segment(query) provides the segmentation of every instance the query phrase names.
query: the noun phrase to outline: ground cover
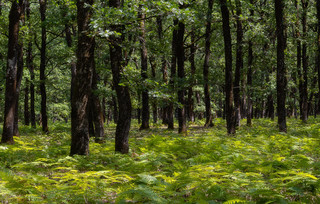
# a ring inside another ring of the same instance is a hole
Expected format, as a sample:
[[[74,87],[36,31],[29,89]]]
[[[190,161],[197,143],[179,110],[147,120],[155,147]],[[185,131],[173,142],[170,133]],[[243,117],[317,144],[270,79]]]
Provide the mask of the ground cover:
[[[217,119],[213,128],[207,129],[199,128],[202,124],[190,124],[188,135],[182,136],[159,125],[147,131],[138,131],[138,125],[134,123],[130,136],[131,149],[129,155],[114,154],[114,136],[115,124],[106,125],[107,139],[105,144],[90,143],[90,155],[69,157],[70,133],[70,128],[68,124],[53,124],[50,135],[42,135],[40,129],[34,130],[28,127],[21,127],[21,137],[15,139],[16,145],[0,145],[0,202],[5,203],[160,203],[320,203],[320,177],[320,119],[310,119],[307,125],[295,119],[289,119],[288,124],[288,134],[278,133],[276,122],[265,119],[255,120],[252,128],[242,125],[234,137],[226,136],[225,121]]]

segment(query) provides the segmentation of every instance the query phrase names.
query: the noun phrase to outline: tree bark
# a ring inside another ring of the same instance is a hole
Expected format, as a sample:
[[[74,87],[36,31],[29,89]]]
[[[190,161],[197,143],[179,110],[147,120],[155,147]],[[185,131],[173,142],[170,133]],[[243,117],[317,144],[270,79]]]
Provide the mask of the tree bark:
[[[94,132],[95,138],[95,142],[96,142],[100,143],[104,141],[104,120],[103,111],[98,94],[96,92],[98,89],[97,82],[98,84],[98,74],[97,74],[95,69],[95,65],[93,65],[93,71],[92,84],[91,103],[91,109],[93,114]]]
[[[235,116],[233,104],[233,85],[232,78],[233,80],[232,65],[232,54],[231,35],[229,21],[229,10],[227,6],[226,0],[220,0],[221,11],[222,15],[223,27],[223,32],[225,48],[225,82],[226,100],[225,98],[226,104],[226,109],[225,107],[226,112],[227,128],[228,134],[235,134],[236,130],[235,123]]]
[[[235,73],[234,90],[234,94],[235,114],[235,122],[237,127],[240,126],[241,113],[240,112],[241,99],[240,94],[240,86],[241,74],[243,67],[243,33],[242,22],[240,18],[241,14],[242,16],[241,4],[240,0],[236,0],[236,19],[237,35],[236,56],[236,66]]]
[[[6,78],[5,101],[4,122],[1,143],[6,143],[13,144],[14,142],[13,136],[14,132],[15,115],[17,110],[16,108],[18,100],[19,90],[18,86],[19,82],[19,78],[18,73],[20,71],[21,65],[19,65],[20,58],[22,54],[22,46],[19,42],[19,24],[23,17],[24,13],[24,7],[25,5],[23,0],[18,1],[14,1],[12,4],[9,15],[9,35],[8,44],[7,67]]]
[[[188,112],[187,110],[189,120],[192,122],[196,121],[195,120],[194,111],[194,103],[193,94],[194,96],[193,90],[193,86],[194,86],[196,70],[195,59],[196,50],[197,50],[195,43],[196,39],[194,25],[191,32],[191,39],[190,56],[190,60],[189,58],[191,73],[191,80],[190,85],[188,89],[188,103],[187,101],[188,107]]]
[[[130,126],[131,124],[131,110],[132,112],[131,100],[129,91],[129,87],[126,85],[119,85],[121,81],[122,77],[123,67],[122,46],[123,38],[116,36],[110,36],[110,55],[112,72],[114,85],[116,90],[119,109],[119,116],[117,125],[116,129],[115,144],[115,151],[125,154],[129,152],[129,142],[128,144]],[[120,0],[110,0],[109,3],[110,7],[116,8],[120,8],[121,4]],[[112,25],[110,28],[118,33],[123,33],[123,25]]]
[[[178,21],[179,20],[175,19],[173,25],[174,26],[173,31],[172,40],[171,67],[170,66],[171,72],[169,85],[171,93],[174,94],[175,84],[176,71],[177,59],[176,55],[177,49],[177,44],[176,46],[177,38],[177,31]],[[174,104],[172,100],[169,105],[168,112],[168,129],[174,129]]]
[[[46,31],[46,27],[45,23],[46,19],[46,14],[47,0],[39,0],[40,5],[41,25],[41,47],[40,68],[40,84],[41,104],[41,110],[42,126],[42,130],[45,134],[49,132],[48,127],[48,122],[46,106],[47,106],[47,98],[45,82],[46,78],[45,74],[46,64]]]
[[[318,105],[317,110],[318,108],[318,113],[320,113],[320,1],[317,1],[316,5],[317,11],[317,30],[318,28],[317,37],[317,61],[316,65],[318,74]]]
[[[205,59],[203,69],[204,89],[205,101],[206,121],[204,126],[207,127],[211,127],[213,126],[211,108],[211,101],[209,87],[209,76],[208,78],[209,72],[209,66],[211,42],[211,28],[212,14],[213,0],[209,0],[208,2],[208,6],[207,17],[205,39]]]
[[[158,98],[154,97],[152,99],[152,107],[153,123],[156,124],[158,120],[158,114],[157,99]],[[149,58],[152,74],[153,81],[154,80],[156,80],[156,70],[157,64],[155,62],[155,58],[156,57],[152,56]]]
[[[29,105],[29,82],[27,78],[26,79],[26,83],[24,91],[25,95],[24,102],[24,122],[26,123],[23,123],[27,126],[29,126],[30,122],[30,118]]]
[[[35,109],[35,97],[34,82],[35,78],[34,69],[33,59],[32,48],[32,41],[31,39],[28,43],[27,49],[26,60],[26,65],[30,73],[30,114],[31,126],[32,128],[36,128]],[[30,4],[29,0],[27,0],[26,3],[26,11],[27,21],[30,21]],[[29,25],[30,27],[30,22]]]
[[[95,41],[94,37],[89,35],[90,29],[90,23],[92,15],[92,10],[90,6],[92,6],[94,2],[93,0],[86,0],[84,1],[77,1],[77,14],[78,34],[77,57],[76,72],[75,70],[74,78],[72,81],[72,95],[71,99],[72,117],[71,121],[72,123],[72,131],[71,150],[70,155],[89,155],[89,135],[88,112],[89,107],[92,84],[92,80],[94,61],[94,57]],[[85,5],[88,4],[89,6]]]
[[[140,37],[139,35],[140,42],[141,62],[141,76],[144,84],[148,77],[147,73],[148,69],[148,58],[147,54],[146,39],[145,20],[146,15],[145,14],[142,10],[142,5],[139,6],[138,18],[141,19],[140,22]],[[149,129],[150,110],[149,105],[149,94],[147,89],[144,85],[142,88],[142,122],[140,128],[140,130]]]
[[[252,103],[252,74],[253,56],[253,44],[251,38],[248,43],[248,63],[247,82],[247,91],[248,89],[247,98],[248,96],[247,101],[247,126],[251,127],[252,125],[252,108],[253,110]],[[250,9],[250,17],[253,17],[254,15],[254,10],[252,9]],[[253,5],[253,0],[250,0],[250,4]]]
[[[178,132],[181,133],[185,134],[187,131],[186,121],[185,106],[185,87],[184,89],[185,73],[184,64],[185,58],[184,45],[184,41],[185,25],[183,22],[179,22],[178,25],[177,40],[176,44],[177,48],[176,53],[177,59],[178,79],[181,84],[179,87],[178,92],[178,101],[180,104],[178,108],[178,119],[179,127]]]
[[[307,33],[307,16],[308,0],[302,0],[302,6],[303,10],[302,15],[303,38],[304,39],[302,45],[302,62],[303,72],[302,74],[303,78],[301,82],[302,82],[302,98],[301,111],[302,109],[301,115],[301,119],[303,122],[307,122],[308,116],[308,88],[307,90],[308,82],[308,68],[307,45],[306,41]]]
[[[284,4],[283,0],[274,0],[275,11],[276,21],[277,45],[277,105],[278,121],[279,131],[282,132],[287,132],[286,117],[286,108],[285,106],[286,102],[287,82],[286,75],[286,71],[284,55],[285,46],[286,46],[284,31],[285,29],[284,20],[283,16]]]

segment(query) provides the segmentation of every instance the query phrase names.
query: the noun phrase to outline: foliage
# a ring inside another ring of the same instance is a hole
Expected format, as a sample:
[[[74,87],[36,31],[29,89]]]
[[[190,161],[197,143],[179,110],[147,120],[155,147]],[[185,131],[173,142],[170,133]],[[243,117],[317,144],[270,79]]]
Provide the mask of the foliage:
[[[67,123],[54,124],[50,135],[41,135],[41,129],[34,130],[24,126],[21,131],[22,136],[15,138],[16,145],[0,145],[0,199],[2,203],[123,203],[131,202],[138,203],[315,203],[319,202],[320,186],[318,177],[320,170],[319,151],[320,147],[319,136],[320,130],[319,119],[310,119],[309,125],[302,124],[294,119],[289,119],[289,130],[287,134],[278,133],[274,122],[266,119],[255,120],[252,129],[245,126],[240,127],[236,137],[227,136],[224,122],[217,118],[214,129],[203,129],[191,123],[188,136],[183,137],[172,131],[161,128],[140,132],[136,123],[130,134],[131,151],[128,155],[116,154],[113,149],[114,139],[109,137],[104,144],[90,143],[90,155],[69,157],[70,128]],[[114,123],[106,127],[107,135],[113,135],[114,129]]]

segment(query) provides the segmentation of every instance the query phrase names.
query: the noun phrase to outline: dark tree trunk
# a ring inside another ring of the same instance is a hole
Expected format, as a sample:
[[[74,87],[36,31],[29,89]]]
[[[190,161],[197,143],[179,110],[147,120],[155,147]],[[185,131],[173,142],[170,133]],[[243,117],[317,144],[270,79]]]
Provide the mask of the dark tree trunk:
[[[155,124],[156,124],[158,120],[158,112],[157,101],[156,97],[153,97],[151,104],[152,102],[153,122]],[[156,80],[156,66],[157,66],[155,62],[155,57],[153,56],[149,58],[152,74],[153,81],[154,80]]]
[[[32,41],[31,39],[28,43],[26,61],[26,65],[30,73],[30,112],[30,116],[31,124],[32,128],[36,128],[35,111],[35,100],[34,81],[35,77],[34,72],[33,56],[32,51]],[[30,21],[30,2],[28,1],[26,1],[26,12],[27,20]]]
[[[113,95],[115,94],[112,94],[112,98],[113,110],[113,119],[115,124],[117,124],[119,116],[117,101],[115,96]],[[115,87],[113,84],[112,89],[113,90],[115,90],[114,86]]]
[[[236,130],[235,123],[235,118],[233,104],[233,84],[232,80],[233,76],[232,71],[232,54],[231,35],[229,21],[229,10],[227,6],[226,0],[220,0],[221,9],[223,24],[223,30],[225,49],[225,82],[226,100],[225,98],[226,106],[225,110],[226,112],[227,128],[228,134],[235,134]]]
[[[162,70],[163,79],[164,83],[168,84],[168,73],[166,60],[164,55],[162,54],[161,58]],[[162,118],[163,124],[168,124],[168,116],[169,104],[167,100],[166,99],[165,104],[162,110]],[[159,41],[162,42],[163,38],[163,29],[162,20],[162,16],[158,16],[157,18],[158,32]]]
[[[285,26],[283,22],[284,21],[283,16],[284,4],[283,0],[274,0],[275,4],[276,27],[277,27],[276,31],[277,35],[277,105],[278,121],[279,131],[282,132],[287,132],[286,117],[286,106],[285,108],[286,100],[286,92],[287,86],[286,71],[284,57],[284,52],[286,45],[284,32],[285,30]]]
[[[176,41],[177,43],[177,32],[178,20],[175,19],[174,22],[174,26],[172,38],[172,44],[171,69],[170,82],[169,87],[170,85],[171,94],[174,94],[175,84],[176,70],[177,60],[176,56],[177,48]],[[169,105],[168,112],[168,129],[174,129],[174,104],[172,100]]]
[[[308,68],[307,49],[307,44],[306,40],[307,34],[307,16],[308,0],[302,0],[302,5],[303,9],[302,16],[303,38],[304,39],[302,45],[302,62],[303,72],[302,74],[303,78],[301,82],[302,82],[302,101],[301,108],[302,110],[301,115],[301,119],[303,122],[307,122],[308,116],[308,88],[307,90],[308,82]]]
[[[47,104],[46,88],[45,83],[46,78],[45,74],[46,64],[46,27],[45,23],[46,19],[46,14],[47,0],[39,0],[40,5],[41,23],[41,51],[40,70],[40,83],[41,103],[41,109],[42,127],[42,131],[46,133],[48,133],[48,123],[47,112],[46,108]]]
[[[122,45],[123,38],[116,36],[110,36],[110,55],[112,72],[113,76],[113,80],[115,88],[117,95],[118,104],[119,108],[119,116],[116,130],[115,143],[115,152],[128,153],[129,149],[129,145],[128,141],[129,137],[129,133],[131,122],[131,110],[132,112],[131,100],[128,86],[119,85],[122,80],[123,64],[122,49]],[[119,8],[122,6],[120,0],[109,0],[110,7]],[[121,33],[123,32],[123,26],[119,25],[112,25],[111,28],[114,31]]]
[[[185,87],[184,89],[185,73],[184,64],[185,58],[184,45],[184,41],[185,25],[183,22],[179,22],[178,25],[177,40],[176,44],[177,48],[176,53],[177,58],[177,62],[178,76],[179,82],[183,82],[182,83],[179,87],[178,92],[178,101],[180,104],[178,108],[178,115],[179,129],[179,133],[183,133],[183,134],[187,132],[186,120],[185,107]]]
[[[253,44],[251,38],[248,43],[248,63],[247,82],[247,91],[248,89],[247,98],[248,96],[247,101],[247,126],[251,127],[252,123],[252,85],[252,74],[253,56]],[[254,10],[252,9],[250,9],[250,16],[253,17],[254,15]],[[250,0],[250,4],[254,5],[253,4],[253,0]]]
[[[318,74],[318,103],[317,110],[318,108],[318,113],[320,113],[320,1],[317,1],[316,5],[317,9],[317,27],[318,31],[317,36],[317,61],[316,65]]]
[[[92,87],[91,100],[91,108],[93,116],[94,128],[95,142],[103,142],[104,138],[104,122],[103,109],[102,109],[99,97],[96,92],[98,89],[97,85],[98,81],[98,74],[97,74],[95,69],[95,65],[93,65]]]
[[[27,78],[26,79],[26,83],[24,91],[25,95],[24,100],[24,121],[26,126],[29,126],[30,122],[30,118],[29,105],[29,82]]]
[[[195,62],[196,46],[195,44],[196,38],[194,30],[195,30],[193,26],[191,33],[191,38],[190,57],[189,62],[190,60],[191,76],[191,80],[190,85],[188,89],[188,112],[188,117],[191,122],[193,122],[195,121],[194,110],[193,88],[194,84],[196,68]]]
[[[140,42],[141,62],[141,76],[144,84],[148,77],[147,73],[148,65],[147,49],[146,44],[146,39],[145,20],[145,15],[143,11],[142,13],[142,5],[140,5],[139,8],[138,18],[141,19],[140,22],[140,37],[139,35]],[[147,88],[144,85],[142,88],[142,115],[142,122],[140,128],[140,130],[149,129],[149,120],[150,116],[149,103],[149,96]]]
[[[234,90],[234,94],[235,114],[235,120],[236,126],[240,126],[240,121],[241,117],[240,108],[241,103],[240,88],[241,73],[243,66],[243,33],[242,22],[240,18],[242,14],[241,5],[241,4],[240,0],[236,0],[236,17],[237,36],[236,55],[236,66],[235,73]]]
[[[211,108],[211,103],[209,87],[209,63],[210,57],[211,37],[211,28],[212,14],[213,0],[209,0],[208,3],[208,7],[206,24],[205,43],[205,59],[203,69],[204,89],[205,108],[206,114],[206,120],[205,127],[211,127],[213,126]]]
[[[20,70],[23,66],[21,67],[22,45],[19,41],[19,28],[20,20],[22,20],[24,13],[24,0],[14,1],[11,7],[9,17],[9,34],[8,47],[7,64],[5,98],[5,102],[4,121],[2,137],[1,143],[6,143],[13,144],[14,142],[13,138],[14,132],[16,108],[17,107],[19,92],[19,80],[22,76],[22,70]]]
[[[76,72],[72,81],[72,93],[71,102],[72,114],[71,112],[72,131],[71,150],[70,155],[89,155],[89,135],[88,112],[89,107],[90,103],[90,99],[92,82],[92,78],[94,63],[94,58],[95,40],[93,36],[89,35],[90,27],[90,22],[92,14],[92,10],[91,7],[85,4],[93,5],[94,0],[87,0],[83,1],[77,1],[77,14],[78,34],[77,57]]]

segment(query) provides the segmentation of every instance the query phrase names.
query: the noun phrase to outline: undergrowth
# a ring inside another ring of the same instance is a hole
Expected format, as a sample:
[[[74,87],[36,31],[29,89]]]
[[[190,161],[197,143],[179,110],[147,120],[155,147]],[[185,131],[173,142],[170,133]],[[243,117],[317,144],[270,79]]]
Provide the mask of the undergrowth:
[[[217,119],[213,128],[205,129],[191,125],[187,136],[178,135],[175,131],[168,130],[160,126],[147,131],[139,131],[135,124],[130,134],[130,154],[124,155],[114,153],[114,124],[106,126],[107,139],[105,144],[90,143],[90,155],[69,157],[70,133],[70,127],[65,124],[54,124],[49,135],[42,135],[39,129],[34,130],[28,127],[21,127],[21,137],[15,137],[16,145],[0,145],[0,202],[5,203],[200,203],[311,203],[320,203],[320,185],[319,181],[320,167],[320,145],[319,141],[320,129],[320,119],[310,119],[308,124],[302,124],[298,120],[290,119],[288,123],[289,130],[287,134],[277,132],[276,122],[265,119],[255,120],[252,128],[242,125],[235,136],[226,136],[225,121]]]

